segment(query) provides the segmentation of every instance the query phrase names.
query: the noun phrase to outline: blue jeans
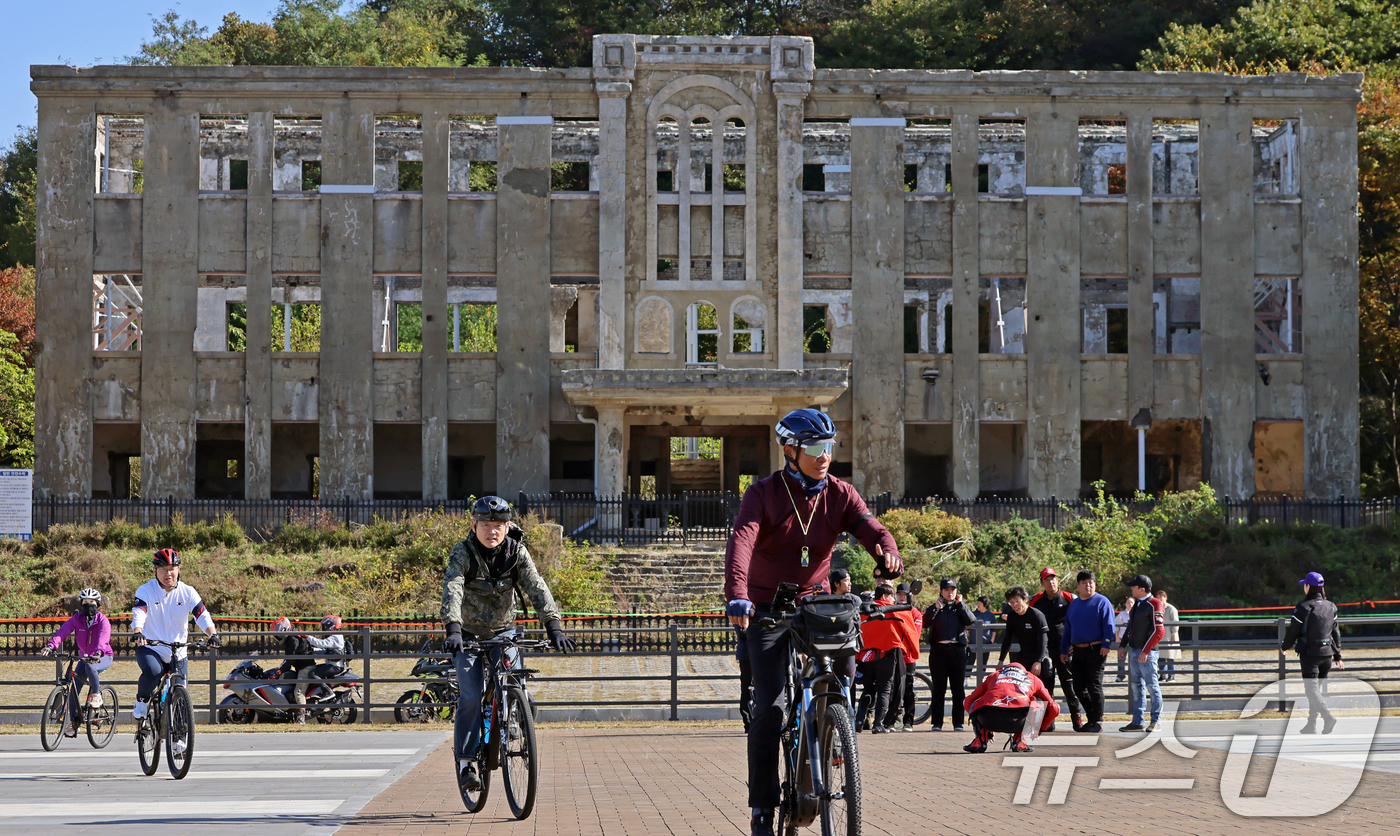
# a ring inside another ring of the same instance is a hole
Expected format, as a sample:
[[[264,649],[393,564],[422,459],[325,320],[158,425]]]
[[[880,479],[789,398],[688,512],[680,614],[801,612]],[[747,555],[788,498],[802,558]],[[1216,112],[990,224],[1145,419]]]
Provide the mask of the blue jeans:
[[[100,693],[100,684],[99,673],[108,669],[113,661],[113,656],[102,656],[95,662],[78,661],[75,666],[75,673],[80,683],[84,683],[88,685],[90,695]],[[80,718],[80,707],[77,700],[70,702],[70,715],[76,728]]]
[[[136,649],[135,659],[140,670],[140,675],[138,680],[136,701],[141,702],[148,702],[163,671],[163,663],[159,654],[153,648],[143,646]],[[188,658],[183,658],[177,661],[177,673],[182,682],[188,679]]]
[[[482,717],[482,698],[487,670],[485,655],[473,652],[463,652],[456,655],[455,664],[459,693],[454,730],[454,750],[462,760],[475,757],[481,743]],[[512,648],[506,651],[510,669],[519,666],[519,650]],[[497,663],[501,657],[502,650],[497,648],[490,651],[491,663]],[[514,633],[513,628],[500,635]]]
[[[1132,712],[1132,724],[1142,724],[1147,710],[1147,703],[1150,695],[1150,709],[1152,722],[1157,722],[1160,718],[1162,703],[1161,691],[1158,681],[1158,668],[1159,652],[1155,649],[1147,654],[1147,662],[1138,662],[1141,651],[1130,648],[1128,652],[1129,672],[1129,701]]]

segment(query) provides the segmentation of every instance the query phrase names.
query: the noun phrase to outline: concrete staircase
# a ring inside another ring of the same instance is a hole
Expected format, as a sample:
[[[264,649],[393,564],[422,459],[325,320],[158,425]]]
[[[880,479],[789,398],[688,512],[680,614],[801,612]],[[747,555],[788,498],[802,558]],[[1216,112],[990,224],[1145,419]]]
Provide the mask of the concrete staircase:
[[[696,545],[673,549],[661,547],[615,553],[614,565],[607,573],[620,607],[656,611],[722,604],[724,573],[724,549],[722,544]]]

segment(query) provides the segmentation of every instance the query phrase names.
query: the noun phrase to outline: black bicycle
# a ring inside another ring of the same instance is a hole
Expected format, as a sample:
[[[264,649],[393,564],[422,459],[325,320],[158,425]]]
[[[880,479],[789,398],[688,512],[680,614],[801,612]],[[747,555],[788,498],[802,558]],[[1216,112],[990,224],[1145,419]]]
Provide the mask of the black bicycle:
[[[182,780],[188,773],[194,752],[195,729],[193,709],[184,678],[179,672],[178,650],[190,645],[155,640],[147,638],[145,644],[165,646],[171,650],[171,659],[163,662],[162,674],[150,701],[147,715],[136,721],[136,740],[139,758],[143,773],[148,776],[155,774],[159,764],[161,743],[165,741],[167,765],[173,778]],[[192,646],[201,653],[208,646],[203,643]]]
[[[783,776],[777,833],[794,836],[798,828],[810,826],[820,817],[823,836],[861,836],[861,781],[849,681],[834,671],[833,659],[853,656],[860,648],[859,613],[878,620],[888,613],[911,610],[910,604],[877,606],[848,595],[815,595],[797,602],[798,585],[781,583],[768,616],[756,620],[765,629],[787,631],[790,637],[785,686],[786,710],[780,739]],[[832,625],[827,633],[821,632],[829,620]]]
[[[74,671],[77,661],[96,662],[100,656],[82,656],[67,651],[57,657],[68,662],[66,670],[56,681],[56,685],[47,699],[41,721],[41,742],[45,751],[56,750],[65,736],[76,736],[71,706],[78,705],[83,684]],[[79,712],[81,721],[86,727],[87,738],[93,747],[99,749],[106,747],[114,735],[118,706],[116,692],[111,686],[104,686],[100,692],[102,706],[97,708],[84,704]]]
[[[466,643],[463,650],[486,658],[487,672],[482,700],[480,744],[475,757],[480,786],[475,790],[460,789],[461,796],[468,812],[475,813],[483,808],[489,793],[491,771],[501,768],[508,802],[515,819],[524,820],[532,812],[536,797],[539,763],[532,704],[525,683],[538,670],[510,666],[508,650],[542,650],[550,647],[547,641],[522,639],[509,634],[485,640]],[[454,777],[460,773],[460,755],[454,752]]]

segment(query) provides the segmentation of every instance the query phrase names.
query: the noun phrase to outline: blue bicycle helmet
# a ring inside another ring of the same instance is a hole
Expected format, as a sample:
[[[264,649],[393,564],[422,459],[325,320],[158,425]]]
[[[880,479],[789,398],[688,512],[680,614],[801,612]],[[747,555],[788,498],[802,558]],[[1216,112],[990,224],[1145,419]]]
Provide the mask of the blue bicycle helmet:
[[[776,426],[777,439],[781,445],[794,445],[801,446],[817,442],[832,440],[836,437],[836,429],[834,424],[826,414],[817,409],[803,408],[791,412],[778,422]]]

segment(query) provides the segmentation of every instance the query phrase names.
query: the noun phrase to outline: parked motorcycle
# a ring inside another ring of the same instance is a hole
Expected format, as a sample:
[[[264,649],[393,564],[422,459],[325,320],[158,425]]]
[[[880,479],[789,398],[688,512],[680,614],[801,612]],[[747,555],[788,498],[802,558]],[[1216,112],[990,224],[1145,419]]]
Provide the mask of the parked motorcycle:
[[[277,669],[266,671],[252,658],[239,663],[226,678],[224,688],[234,691],[220,702],[220,723],[247,724],[258,722],[292,722],[300,706],[295,703],[294,688],[297,683],[294,673],[281,674]],[[313,679],[307,685],[305,709],[309,718],[324,724],[349,724],[355,721],[358,710],[356,706],[362,699],[359,676],[338,665],[329,664],[322,667],[324,677],[340,680],[333,684]]]
[[[410,674],[424,681],[419,687],[404,692],[398,700],[395,709],[395,722],[404,723],[414,722],[425,723],[439,720],[450,721],[454,718],[459,692],[453,661],[448,657],[436,657],[424,656],[416,662]],[[432,651],[431,639],[421,647],[419,653],[428,653]]]

